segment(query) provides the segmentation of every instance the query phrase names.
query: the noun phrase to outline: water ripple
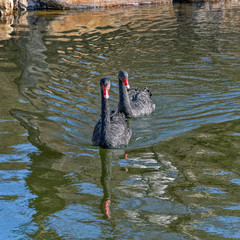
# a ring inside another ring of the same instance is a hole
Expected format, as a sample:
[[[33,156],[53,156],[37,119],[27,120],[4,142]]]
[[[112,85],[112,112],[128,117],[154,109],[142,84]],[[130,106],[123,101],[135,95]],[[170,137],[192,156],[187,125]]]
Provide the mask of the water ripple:
[[[239,107],[239,51],[239,6],[207,2],[199,6],[188,4],[181,5],[175,4],[157,5],[74,12],[30,12],[23,16],[25,23],[20,20],[6,26],[8,33],[0,36],[10,40],[0,40],[1,107],[0,112],[0,162],[2,181],[0,185],[1,212],[7,221],[4,238],[28,237],[49,239],[83,237],[99,238],[103,237],[120,239],[128,237],[166,239],[223,238],[237,238],[239,230]],[[112,110],[118,107],[118,87],[117,72],[122,69],[128,70],[130,87],[142,88],[146,86],[152,91],[156,109],[151,115],[129,120],[134,133],[129,146],[123,149],[105,150],[92,146],[91,137],[94,126],[100,117],[100,98],[99,79],[104,76],[111,78],[110,103]]]

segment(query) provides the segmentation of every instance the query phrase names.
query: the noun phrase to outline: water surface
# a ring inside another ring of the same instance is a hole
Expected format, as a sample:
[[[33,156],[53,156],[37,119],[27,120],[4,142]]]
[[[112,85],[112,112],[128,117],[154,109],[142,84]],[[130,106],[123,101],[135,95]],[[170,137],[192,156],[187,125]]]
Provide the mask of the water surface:
[[[0,56],[0,163],[0,238],[5,239],[202,239],[240,239],[239,160],[240,119],[239,115],[240,47],[239,2],[231,1],[227,3],[211,3],[192,5],[168,4],[94,10],[75,12],[29,12],[19,17],[1,19]],[[100,116],[100,100],[99,79],[105,75],[111,79],[110,103],[112,109],[116,109],[118,101],[118,91],[117,72],[122,69],[128,70],[130,87],[142,88],[147,85],[152,92],[156,108],[153,114],[129,121],[134,134],[127,148],[107,150],[92,146],[91,135],[94,127]]]

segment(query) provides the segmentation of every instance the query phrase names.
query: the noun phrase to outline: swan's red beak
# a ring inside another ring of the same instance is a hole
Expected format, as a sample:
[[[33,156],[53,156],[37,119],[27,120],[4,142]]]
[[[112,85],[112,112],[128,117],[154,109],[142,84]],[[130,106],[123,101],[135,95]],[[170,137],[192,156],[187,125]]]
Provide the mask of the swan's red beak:
[[[128,82],[128,78],[122,78],[124,79],[124,83],[127,89],[131,88],[130,87]]]
[[[103,95],[105,99],[108,99],[109,97],[109,87],[110,89],[109,84],[106,88],[103,84]]]

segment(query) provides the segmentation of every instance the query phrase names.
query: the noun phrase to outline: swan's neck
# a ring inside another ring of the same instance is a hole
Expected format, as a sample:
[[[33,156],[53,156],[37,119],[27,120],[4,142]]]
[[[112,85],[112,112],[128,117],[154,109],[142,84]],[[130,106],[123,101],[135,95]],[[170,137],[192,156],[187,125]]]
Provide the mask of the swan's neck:
[[[110,125],[110,112],[109,103],[107,99],[105,99],[102,95],[102,99],[101,114],[101,120],[102,124],[101,129],[101,136],[104,143],[106,139],[106,134],[108,129]]]
[[[129,117],[133,115],[129,97],[127,90],[127,89],[122,81],[119,80],[119,104],[118,108],[119,112],[125,113],[124,114],[128,117]]]

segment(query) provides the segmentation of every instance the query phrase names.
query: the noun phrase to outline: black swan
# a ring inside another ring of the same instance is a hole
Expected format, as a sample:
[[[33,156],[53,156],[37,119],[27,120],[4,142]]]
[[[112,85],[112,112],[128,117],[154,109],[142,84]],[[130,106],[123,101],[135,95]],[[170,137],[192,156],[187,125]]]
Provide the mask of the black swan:
[[[128,74],[127,72],[122,70],[118,73],[119,83],[119,100],[118,111],[125,114],[126,117],[136,117],[144,115],[148,115],[152,113],[152,112],[155,108],[155,104],[153,104],[151,97],[152,95],[149,89],[145,88],[142,90],[134,89],[136,90],[129,90],[130,87],[128,83]]]
[[[128,144],[132,134],[132,132],[127,122],[124,114],[119,112],[115,111],[110,112],[108,98],[109,98],[110,80],[107,78],[102,78],[100,82],[101,96],[101,118],[96,125],[93,132],[92,140],[93,144],[105,148],[114,148],[119,147],[123,145],[127,145]]]

